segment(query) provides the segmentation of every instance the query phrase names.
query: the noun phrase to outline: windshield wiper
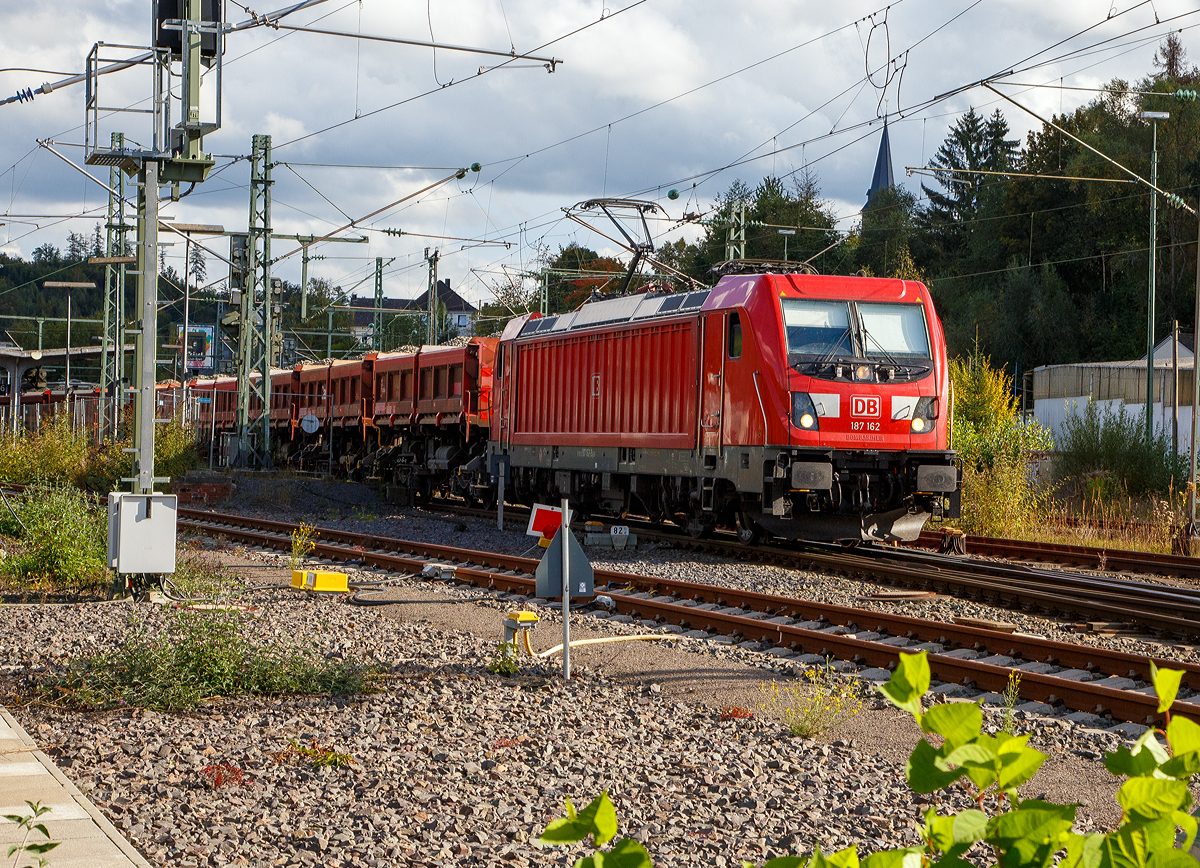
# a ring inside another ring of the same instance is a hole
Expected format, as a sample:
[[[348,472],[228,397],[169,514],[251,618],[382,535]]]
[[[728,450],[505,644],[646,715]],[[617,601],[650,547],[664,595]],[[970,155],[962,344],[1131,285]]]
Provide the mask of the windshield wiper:
[[[880,352],[891,365],[896,368],[901,368],[903,367],[869,332],[863,323],[860,323],[860,330],[863,337],[871,341],[878,348]]]
[[[830,363],[833,358],[837,353],[842,344],[843,339],[850,335],[850,327],[848,326],[830,342],[828,350],[812,363],[814,369],[818,369],[823,366]]]

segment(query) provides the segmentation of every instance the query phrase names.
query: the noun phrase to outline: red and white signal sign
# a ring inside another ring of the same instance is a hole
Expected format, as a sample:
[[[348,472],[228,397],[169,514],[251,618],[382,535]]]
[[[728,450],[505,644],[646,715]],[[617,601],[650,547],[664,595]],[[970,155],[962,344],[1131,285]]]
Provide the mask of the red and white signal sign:
[[[879,396],[871,396],[855,395],[851,397],[851,417],[870,417],[879,418],[881,405]]]
[[[535,504],[531,513],[526,536],[552,538],[557,534],[562,522],[562,508],[541,504]],[[573,516],[573,509],[568,514],[568,524]]]

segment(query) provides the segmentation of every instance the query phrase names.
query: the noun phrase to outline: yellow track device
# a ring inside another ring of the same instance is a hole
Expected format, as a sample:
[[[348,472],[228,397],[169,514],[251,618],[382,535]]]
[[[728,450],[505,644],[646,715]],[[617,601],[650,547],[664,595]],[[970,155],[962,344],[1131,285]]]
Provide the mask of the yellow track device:
[[[292,570],[291,588],[319,592],[348,592],[348,578],[346,573],[318,571]]]

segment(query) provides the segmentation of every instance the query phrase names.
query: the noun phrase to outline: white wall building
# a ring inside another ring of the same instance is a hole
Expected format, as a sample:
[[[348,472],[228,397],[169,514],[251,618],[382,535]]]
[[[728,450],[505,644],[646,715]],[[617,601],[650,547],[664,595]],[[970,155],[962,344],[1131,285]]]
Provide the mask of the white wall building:
[[[1033,412],[1037,421],[1060,436],[1065,418],[1080,411],[1091,399],[1102,410],[1118,412],[1123,406],[1127,413],[1138,419],[1144,418],[1146,402],[1146,361],[1144,356],[1141,360],[1083,363],[1043,366],[1033,370]],[[1172,359],[1171,337],[1166,339],[1155,348],[1152,418],[1155,432],[1171,436],[1177,425],[1178,452],[1185,455],[1190,450],[1194,357],[1192,349],[1193,335],[1181,334],[1178,348],[1179,362],[1177,392]]]

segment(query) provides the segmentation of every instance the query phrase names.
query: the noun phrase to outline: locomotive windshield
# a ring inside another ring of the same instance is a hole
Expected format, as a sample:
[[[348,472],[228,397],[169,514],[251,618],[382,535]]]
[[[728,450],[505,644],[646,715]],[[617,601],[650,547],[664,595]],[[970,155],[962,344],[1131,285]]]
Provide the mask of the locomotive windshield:
[[[917,304],[857,302],[783,298],[781,302],[789,356],[820,357],[826,360],[860,358],[887,360],[930,358],[930,343],[923,307]]]
[[[895,359],[904,358],[930,359],[930,347],[923,307],[917,304],[860,303],[856,305],[858,311],[865,355],[869,358]]]
[[[789,354],[824,356],[853,356],[849,303],[843,301],[828,301],[805,299],[785,298],[781,300]]]

